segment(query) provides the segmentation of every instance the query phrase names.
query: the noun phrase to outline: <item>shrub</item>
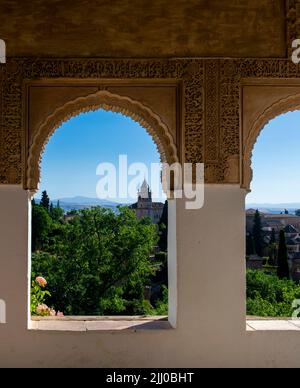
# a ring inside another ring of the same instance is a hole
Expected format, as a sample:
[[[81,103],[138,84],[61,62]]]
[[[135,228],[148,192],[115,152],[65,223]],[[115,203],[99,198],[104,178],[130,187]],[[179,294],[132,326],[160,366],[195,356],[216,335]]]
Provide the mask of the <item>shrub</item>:
[[[49,290],[51,294],[48,299],[49,303],[69,315],[113,315],[150,314],[152,306],[148,303],[144,296],[145,287],[149,285],[151,278],[156,272],[150,257],[158,241],[157,226],[152,224],[150,219],[138,219],[133,211],[126,207],[119,207],[117,214],[111,210],[98,207],[90,209],[80,210],[74,214],[74,218],[63,224],[57,225],[57,230],[48,234],[48,238],[41,250],[35,251],[32,255],[32,269],[34,275],[43,273],[49,281]]]
[[[292,302],[296,299],[300,299],[300,285],[297,284],[290,280],[282,279],[284,280],[279,279],[276,275],[271,275],[258,270],[247,270],[247,315],[266,317],[291,317],[293,312]]]
[[[53,308],[48,307],[45,303],[46,298],[51,296],[50,292],[44,289],[47,285],[46,279],[38,275],[32,282],[31,293],[31,305],[30,303],[31,311],[31,316],[60,316],[64,315],[60,312],[56,312]]]

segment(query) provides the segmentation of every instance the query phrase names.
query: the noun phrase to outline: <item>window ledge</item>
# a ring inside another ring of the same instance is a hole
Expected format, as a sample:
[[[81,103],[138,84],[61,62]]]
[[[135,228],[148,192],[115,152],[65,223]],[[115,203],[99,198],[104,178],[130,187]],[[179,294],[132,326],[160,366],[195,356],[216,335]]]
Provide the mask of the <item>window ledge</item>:
[[[300,331],[300,319],[293,319],[295,320],[289,319],[257,319],[253,320],[247,319],[247,331],[251,332],[260,331]]]
[[[83,332],[106,331],[110,332],[115,331],[127,331],[134,332],[146,330],[167,330],[173,328],[166,317],[32,317],[29,326],[29,330],[38,331],[76,332]]]

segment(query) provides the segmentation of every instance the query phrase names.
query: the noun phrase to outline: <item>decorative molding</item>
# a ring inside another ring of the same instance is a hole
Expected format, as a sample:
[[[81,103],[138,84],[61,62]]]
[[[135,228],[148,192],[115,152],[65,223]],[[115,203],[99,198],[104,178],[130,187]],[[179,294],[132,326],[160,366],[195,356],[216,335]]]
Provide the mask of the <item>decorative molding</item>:
[[[251,159],[252,161],[252,153],[257,140],[260,134],[263,129],[271,120],[280,115],[285,113],[294,111],[300,109],[300,92],[277,101],[263,111],[255,121],[251,127],[249,134],[246,139],[243,148],[243,175],[242,186],[248,190],[250,190],[250,187],[253,176]]]
[[[127,97],[116,95],[104,90],[100,90],[99,92],[83,97],[68,102],[48,116],[42,124],[36,129],[35,134],[29,145],[25,188],[29,190],[37,190],[40,177],[40,165],[43,151],[49,139],[56,129],[60,127],[62,123],[81,113],[101,109],[118,112],[130,117],[135,121],[142,125],[152,137],[160,154],[162,162],[171,164],[179,161],[176,147],[169,129],[162,121],[160,117],[149,108],[139,102]]]
[[[15,87],[21,91],[23,79],[29,81],[43,79],[104,79],[137,80],[167,80],[169,79],[181,81],[186,94],[183,98],[185,102],[185,112],[183,125],[186,129],[183,141],[186,145],[185,150],[185,156],[187,161],[198,162],[203,160],[203,92],[202,88],[203,84],[203,62],[198,60],[142,60],[77,59],[72,60],[66,59],[34,59],[30,58],[14,59],[13,58],[8,60],[7,69],[14,69],[14,73],[18,74],[18,82],[14,82]],[[20,154],[19,152],[17,165],[18,171],[18,178],[16,183],[21,183],[22,173],[25,169],[26,163],[26,157],[24,163],[20,163]],[[7,169],[10,164],[4,156],[5,164],[4,169],[6,172],[1,178],[0,183],[8,183],[10,179],[7,173]],[[2,92],[8,100],[12,101],[15,97],[2,88]],[[22,184],[27,185],[27,177],[24,178]],[[21,114],[14,119],[22,121]],[[25,140],[25,136],[23,132],[22,140],[24,145]],[[21,101],[20,99],[19,108],[21,113]],[[26,122],[27,118],[23,116],[23,121]]]
[[[41,129],[43,138],[28,139],[22,124],[28,122],[27,112],[21,107],[24,96],[23,81],[48,80],[57,80],[61,82],[73,80],[129,80],[133,83],[137,80],[157,81],[174,80],[182,85],[182,112],[178,112],[178,117],[182,118],[180,131],[183,135],[182,142],[183,156],[182,161],[194,163],[205,162],[205,182],[220,183],[246,184],[243,177],[250,176],[246,158],[252,156],[244,155],[241,163],[241,103],[241,82],[245,79],[255,79],[258,84],[266,79],[287,79],[300,78],[300,67],[285,59],[115,59],[58,59],[10,58],[6,65],[0,66],[0,86],[1,90],[0,105],[0,183],[5,184],[11,183],[20,184],[30,188],[36,185],[37,175],[33,167],[33,160],[38,160],[44,144],[48,138],[45,134],[49,130],[49,136],[55,127],[71,113],[56,112],[50,125]],[[154,117],[151,115],[146,118],[151,121],[151,134],[156,140],[162,154],[174,159],[174,150],[171,151],[168,137],[159,124],[154,123]],[[299,1],[290,2],[291,9],[297,9]],[[94,109],[92,104],[77,109]],[[127,114],[135,114],[127,105]],[[30,149],[29,155],[21,151]],[[31,166],[30,171],[26,173],[27,166]],[[43,126],[48,122],[46,116]],[[112,103],[108,106],[113,109]]]
[[[291,60],[277,59],[262,60],[248,59],[243,60],[234,60],[234,71],[237,76],[234,84],[240,89],[241,80],[247,81],[247,79],[256,80],[257,85],[262,84],[268,79],[272,80],[272,85],[277,88],[276,81],[285,79],[290,80],[300,78],[300,66],[295,65]],[[268,122],[269,121],[279,115],[299,108],[298,102],[292,99],[289,101],[282,101],[272,107],[269,107],[261,117],[258,117],[249,133],[251,134],[241,146],[243,150],[242,154],[240,158],[242,167],[241,176],[241,186],[249,191],[253,175],[252,170],[252,152],[257,139],[261,131]],[[239,112],[235,112],[235,119],[232,124],[240,121],[239,116],[242,109],[242,104],[240,98],[239,107]]]
[[[218,162],[219,158],[219,125],[220,121],[219,92],[219,78],[220,74],[219,61],[213,60],[209,60],[205,62],[205,159],[206,163],[213,163]]]
[[[222,178],[219,173],[220,151],[220,61],[212,59],[205,61],[205,108],[204,106],[205,128],[204,144],[205,154],[205,178],[207,183],[217,183],[222,182]]]
[[[184,76],[184,127],[185,149],[185,162],[190,163],[199,163],[204,162],[204,64],[202,60],[194,60],[189,63],[186,74]]]
[[[16,64],[12,63],[6,65],[2,65],[1,86],[1,144],[0,148],[1,152],[0,183],[11,184],[19,184],[22,180],[22,143],[24,134],[22,130],[22,75]]]
[[[240,119],[239,115],[240,109],[240,81],[241,77],[238,71],[237,72],[233,61],[222,60],[220,64],[220,146],[219,177],[221,182],[230,183],[239,183],[239,174],[233,173],[230,170],[232,163],[227,160],[240,154]],[[235,182],[233,182],[232,176],[236,176]]]
[[[230,155],[226,160],[226,167],[224,170],[224,180],[226,183],[235,184],[239,182],[240,176],[240,156],[241,155],[238,154],[234,155]]]
[[[281,59],[280,60],[272,59],[265,60],[261,59],[238,59],[236,60],[226,60],[222,61],[220,86],[221,92],[220,102],[221,110],[220,115],[221,137],[221,151],[222,156],[219,166],[220,171],[219,175],[225,183],[233,183],[233,177],[235,176],[244,188],[249,189],[252,177],[251,164],[252,150],[259,132],[265,124],[256,133],[255,139],[249,145],[251,152],[240,154],[240,148],[244,149],[245,144],[241,144],[241,122],[240,117],[242,109],[241,90],[241,80],[245,81],[248,79],[255,80],[257,85],[262,84],[268,79],[272,80],[272,85],[277,88],[276,80],[289,79],[300,79],[300,66],[296,66],[292,61]],[[238,173],[233,171],[240,168],[237,164],[235,155],[240,155],[242,171]],[[278,110],[278,115],[285,112]],[[269,119],[276,117],[276,114]],[[234,165],[232,160],[235,160]],[[293,103],[291,101],[291,108]]]
[[[300,1],[298,0],[286,0],[286,24],[287,52],[288,58],[291,58],[292,52],[292,42],[296,39],[300,39]]]

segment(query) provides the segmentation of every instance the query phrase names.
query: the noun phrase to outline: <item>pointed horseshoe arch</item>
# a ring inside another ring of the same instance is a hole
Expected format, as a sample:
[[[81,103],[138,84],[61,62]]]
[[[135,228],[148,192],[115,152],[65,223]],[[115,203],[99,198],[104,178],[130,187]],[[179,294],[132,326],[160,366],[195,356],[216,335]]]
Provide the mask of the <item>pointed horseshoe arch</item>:
[[[148,133],[152,138],[156,145],[162,162],[171,164],[179,161],[176,145],[169,129],[159,116],[148,107],[141,103],[128,97],[113,94],[106,90],[102,90],[98,92],[84,97],[80,97],[68,102],[51,113],[39,127],[29,146],[26,169],[25,189],[32,191],[37,191],[40,180],[40,168],[42,156],[46,145],[54,132],[66,121],[82,113],[101,109],[121,113],[131,118],[145,128]]]
[[[277,101],[263,111],[255,121],[251,128],[251,129],[244,145],[243,156],[243,188],[244,188],[250,191],[251,182],[253,177],[252,164],[253,149],[260,134],[263,129],[270,121],[279,116],[285,113],[292,112],[300,109],[300,93],[298,93],[284,98]]]

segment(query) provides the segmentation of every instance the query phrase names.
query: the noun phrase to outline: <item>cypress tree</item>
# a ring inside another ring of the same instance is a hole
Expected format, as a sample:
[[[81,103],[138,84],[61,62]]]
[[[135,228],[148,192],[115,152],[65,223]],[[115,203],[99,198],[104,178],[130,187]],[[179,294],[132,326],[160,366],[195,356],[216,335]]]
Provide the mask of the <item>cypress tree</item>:
[[[167,251],[168,241],[168,201],[165,201],[162,214],[159,222],[158,225],[160,233],[160,239],[158,244],[160,248],[160,250],[165,252]]]
[[[42,193],[42,197],[40,203],[40,205],[44,207],[45,209],[49,211],[50,204],[50,200],[48,195],[46,191],[43,191]]]
[[[276,244],[276,237],[275,230],[276,229],[272,228],[271,238],[270,240],[270,244]]]
[[[261,219],[260,213],[257,209],[254,218],[253,230],[252,233],[254,242],[255,252],[258,256],[262,257],[263,255],[263,251],[264,245],[262,228]]]
[[[289,279],[290,277],[289,273],[288,258],[285,234],[283,230],[281,230],[280,233],[279,241],[278,254],[278,259],[277,257],[278,265],[277,274],[280,279],[285,279],[283,278]]]
[[[247,256],[254,255],[255,253],[255,249],[254,244],[253,237],[251,233],[247,233],[246,242],[246,254]]]
[[[272,265],[276,265],[277,264],[276,255],[276,237],[275,230],[276,229],[272,228],[272,232],[270,240],[270,255],[269,253],[270,262]]]

